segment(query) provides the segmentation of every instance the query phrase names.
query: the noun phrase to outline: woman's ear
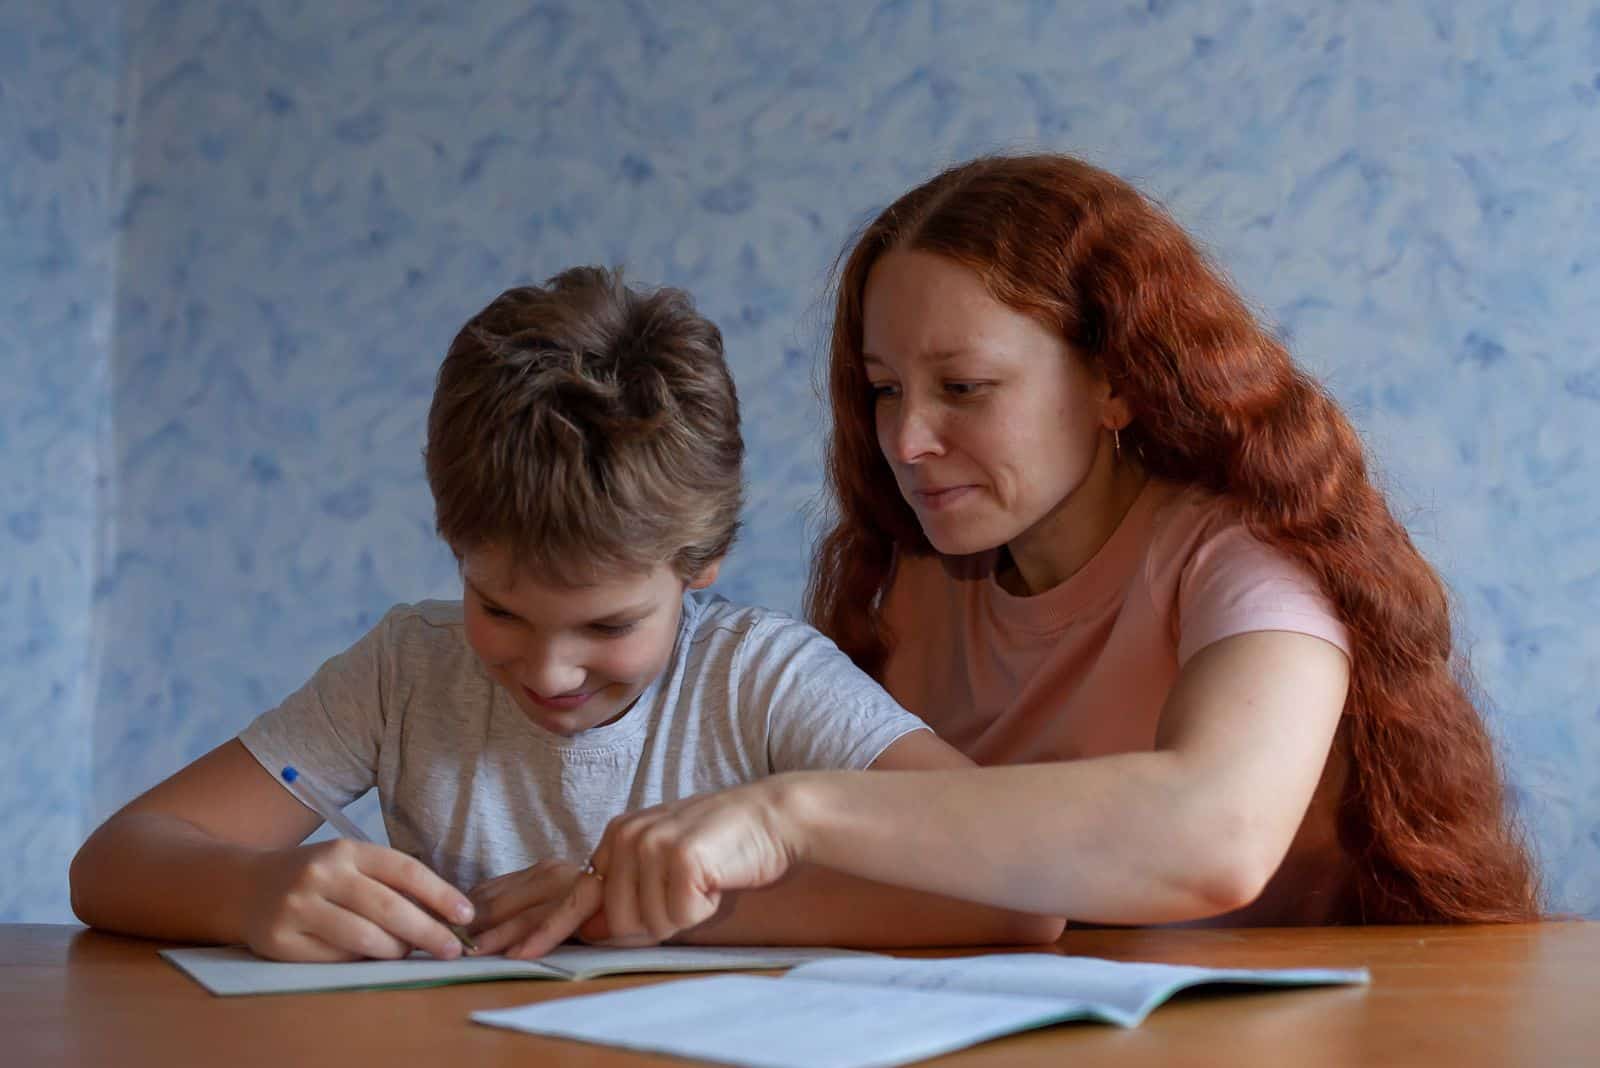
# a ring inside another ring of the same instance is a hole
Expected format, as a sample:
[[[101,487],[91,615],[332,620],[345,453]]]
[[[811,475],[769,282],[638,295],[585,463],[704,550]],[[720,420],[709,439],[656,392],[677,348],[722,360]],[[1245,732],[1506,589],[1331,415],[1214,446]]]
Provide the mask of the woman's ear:
[[[1100,423],[1108,430],[1114,431],[1126,428],[1132,421],[1131,407],[1127,399],[1111,384],[1101,371],[1098,376],[1098,388],[1100,404]]]

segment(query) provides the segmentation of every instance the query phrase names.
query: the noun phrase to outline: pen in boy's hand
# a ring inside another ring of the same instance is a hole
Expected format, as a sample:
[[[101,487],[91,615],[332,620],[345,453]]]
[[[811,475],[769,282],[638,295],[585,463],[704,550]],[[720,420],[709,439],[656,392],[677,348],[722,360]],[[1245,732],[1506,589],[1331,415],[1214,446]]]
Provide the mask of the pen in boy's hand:
[[[301,775],[293,765],[286,765],[280,773],[281,779],[293,794],[312,811],[323,818],[332,828],[344,837],[361,842],[372,842],[371,838],[367,835],[345,815],[340,807],[327,803]],[[478,947],[465,928],[458,924],[446,922],[445,924],[465,950],[475,951]]]

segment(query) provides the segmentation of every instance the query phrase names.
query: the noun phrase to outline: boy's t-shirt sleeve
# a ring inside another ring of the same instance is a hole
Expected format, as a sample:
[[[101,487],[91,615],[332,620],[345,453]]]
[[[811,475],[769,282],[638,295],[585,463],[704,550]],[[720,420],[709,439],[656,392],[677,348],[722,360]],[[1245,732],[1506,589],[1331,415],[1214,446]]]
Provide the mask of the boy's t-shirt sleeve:
[[[308,777],[323,796],[340,805],[348,804],[375,786],[385,717],[385,700],[391,685],[390,669],[393,664],[392,630],[398,607],[350,648],[324,662],[309,681],[274,708],[260,715],[239,736],[239,740],[274,778],[289,764]]]
[[[827,638],[807,624],[776,614],[753,626],[741,644],[737,660],[737,697],[747,714],[765,712],[767,756],[772,772],[839,769],[856,770],[868,768],[891,743],[908,733],[929,727],[899,705],[881,686],[859,668]]]

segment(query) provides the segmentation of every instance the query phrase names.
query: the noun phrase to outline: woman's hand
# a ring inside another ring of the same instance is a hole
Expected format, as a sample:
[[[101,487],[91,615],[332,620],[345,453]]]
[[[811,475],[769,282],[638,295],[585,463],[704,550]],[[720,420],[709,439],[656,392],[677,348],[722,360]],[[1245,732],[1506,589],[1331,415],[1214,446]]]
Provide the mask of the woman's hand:
[[[804,857],[798,828],[789,811],[791,776],[779,776],[650,808],[613,819],[590,861],[602,884],[609,945],[657,944],[712,917],[719,910],[724,892],[772,885]]]
[[[621,946],[655,945],[714,916],[725,892],[764,886],[780,879],[801,857],[797,835],[784,813],[787,796],[786,775],[656,806],[618,817],[609,824],[587,868],[579,871],[566,896],[544,910],[534,929],[507,956],[539,957],[575,934],[586,941]]]
[[[441,959],[455,959],[462,953],[459,941],[438,917],[465,924],[473,917],[471,902],[420,861],[385,846],[342,839],[263,853],[258,861],[244,916],[245,941],[256,954],[270,959],[327,962],[367,958],[398,959],[418,947]]]
[[[502,875],[474,887],[469,896],[476,909],[474,936],[480,954],[504,953],[510,958],[535,959],[571,937],[577,929],[597,914],[601,904],[600,881],[577,864],[564,861],[545,860],[525,869]]]

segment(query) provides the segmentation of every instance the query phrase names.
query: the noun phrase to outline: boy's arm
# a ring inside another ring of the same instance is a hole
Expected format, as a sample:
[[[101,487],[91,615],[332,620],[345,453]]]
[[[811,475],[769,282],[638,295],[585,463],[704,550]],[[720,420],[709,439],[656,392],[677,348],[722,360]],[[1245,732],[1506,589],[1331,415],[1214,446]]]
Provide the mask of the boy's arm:
[[[246,942],[267,955],[305,959],[395,955],[394,937],[443,956],[455,955],[455,940],[448,930],[405,901],[384,924],[385,931],[361,929],[357,947],[337,947],[294,930],[277,918],[290,895],[305,889],[307,874],[324,873],[328,893],[335,896],[357,885],[363,898],[346,904],[352,913],[372,912],[373,891],[349,876],[352,869],[441,911],[466,902],[461,895],[416,861],[372,844],[339,842],[298,850],[294,848],[322,821],[273,779],[237,738],[218,747],[124,807],[90,836],[71,863],[70,880],[73,911],[90,926],[163,939],[211,942]],[[351,921],[342,916],[336,922],[347,930]]]
[[[71,902],[78,917],[92,926],[155,937],[218,942],[243,941],[243,910],[257,880],[254,867],[267,851],[295,846],[321,821],[271,778],[236,738],[221,745],[126,805],[96,830],[80,848],[70,868]]]
[[[716,917],[672,939],[676,942],[693,944],[844,945],[871,948],[923,946],[1033,944],[1054,942],[1066,926],[1062,919],[1013,911],[870,881],[821,867],[807,865],[796,869],[774,886],[726,895]],[[876,770],[936,770],[973,767],[972,762],[929,730],[919,730],[899,737],[870,766]]]

